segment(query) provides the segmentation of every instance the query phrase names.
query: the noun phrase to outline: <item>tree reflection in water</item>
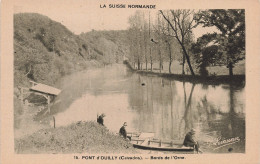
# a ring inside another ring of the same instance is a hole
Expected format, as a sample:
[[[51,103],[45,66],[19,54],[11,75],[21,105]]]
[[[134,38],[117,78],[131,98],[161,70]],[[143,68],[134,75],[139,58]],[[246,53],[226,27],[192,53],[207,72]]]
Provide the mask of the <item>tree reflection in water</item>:
[[[103,112],[107,114],[105,124],[109,129],[117,132],[119,127],[116,125],[121,125],[123,121],[128,121],[128,127],[131,131],[148,132],[155,132],[155,137],[163,139],[176,140],[183,140],[186,133],[192,128],[197,128],[197,137],[203,148],[221,152],[227,152],[227,147],[220,148],[215,150],[215,146],[210,146],[215,142],[217,138],[226,139],[234,137],[239,137],[241,141],[231,147],[233,152],[244,152],[245,146],[244,137],[245,139],[245,114],[244,107],[245,103],[244,94],[244,86],[222,85],[214,86],[210,85],[194,84],[187,82],[182,82],[150,75],[145,76],[135,73],[129,73],[129,71],[122,71],[123,65],[115,65],[107,68],[90,71],[68,77],[63,86],[63,91],[59,97],[63,103],[52,112],[58,111],[62,113],[55,117],[60,125],[65,125],[71,122],[67,120],[77,121],[78,119],[83,120],[87,120],[96,119],[96,112]],[[59,105],[57,103],[53,108]]]
[[[222,137],[222,139],[226,139],[239,136],[242,141],[245,137],[245,129],[244,104],[244,100],[236,99],[236,94],[243,94],[244,90],[243,88],[239,88],[230,85],[229,87],[204,85],[181,82],[150,76],[142,76],[138,74],[134,74],[132,78],[131,86],[129,90],[129,105],[139,113],[137,117],[133,119],[133,123],[138,131],[145,132],[155,132],[157,137],[163,139],[183,140],[186,133],[192,128],[196,128],[198,133],[198,139],[202,144],[202,145],[207,147],[207,143],[215,143],[217,138]],[[236,112],[236,104],[242,104],[242,111],[239,113]],[[244,143],[240,143],[239,150],[244,150]],[[145,82],[144,86],[140,85]]]

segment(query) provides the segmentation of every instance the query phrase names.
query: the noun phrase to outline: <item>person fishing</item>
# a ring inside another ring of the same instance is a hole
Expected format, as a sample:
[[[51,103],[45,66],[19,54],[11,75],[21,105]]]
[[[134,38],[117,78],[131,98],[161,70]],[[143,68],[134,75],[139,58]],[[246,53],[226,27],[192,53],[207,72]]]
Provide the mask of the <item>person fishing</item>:
[[[126,129],[127,123],[128,122],[124,122],[123,126],[121,127],[119,131],[119,135],[123,137],[125,140],[127,137],[127,133],[125,127]]]
[[[196,133],[195,129],[191,129],[186,135],[184,140],[183,145],[187,147],[194,147],[198,154],[199,152],[202,153],[201,149],[200,151],[199,148],[199,144],[195,139],[195,133]]]
[[[104,120],[105,114],[103,112],[101,115],[97,115],[97,121],[100,125],[104,126]]]

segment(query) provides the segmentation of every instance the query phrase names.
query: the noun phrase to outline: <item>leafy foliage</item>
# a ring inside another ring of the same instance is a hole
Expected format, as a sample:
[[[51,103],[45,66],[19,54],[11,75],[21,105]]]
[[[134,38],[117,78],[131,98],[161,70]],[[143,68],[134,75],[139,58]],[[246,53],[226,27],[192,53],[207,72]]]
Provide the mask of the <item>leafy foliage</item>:
[[[84,69],[91,65],[84,59],[88,58],[87,47],[86,42],[76,35],[69,31],[66,27],[61,24],[57,22],[53,21],[47,17],[39,14],[27,13],[22,13],[20,14],[15,14],[14,17],[14,78],[15,86],[21,85],[24,86],[28,86],[28,81],[31,80],[47,84],[52,85],[61,77],[72,72]]]
[[[210,27],[215,26],[220,32],[220,34],[207,34],[203,36],[202,36],[201,40],[204,38],[212,38],[204,40],[209,43],[211,40],[215,40],[213,41],[218,44],[219,50],[223,52],[223,58],[224,58],[226,62],[225,63],[229,69],[230,75],[232,75],[233,74],[232,69],[234,64],[241,60],[245,59],[245,52],[244,54],[245,48],[245,12],[243,9],[239,10],[230,9],[228,10],[219,9],[215,10],[209,10],[203,11],[197,15],[201,19],[197,19],[198,23],[203,25],[203,27]]]
[[[93,50],[87,50],[88,52],[89,59],[94,59],[99,61],[106,65],[107,64],[118,63],[118,62],[123,60],[123,56],[127,54],[128,53],[128,49],[126,45],[127,39],[126,35],[126,31],[97,31],[93,30],[90,32],[86,33],[82,33],[80,36],[89,46],[93,48]],[[84,46],[83,49],[85,49]],[[93,52],[94,49],[94,54]]]

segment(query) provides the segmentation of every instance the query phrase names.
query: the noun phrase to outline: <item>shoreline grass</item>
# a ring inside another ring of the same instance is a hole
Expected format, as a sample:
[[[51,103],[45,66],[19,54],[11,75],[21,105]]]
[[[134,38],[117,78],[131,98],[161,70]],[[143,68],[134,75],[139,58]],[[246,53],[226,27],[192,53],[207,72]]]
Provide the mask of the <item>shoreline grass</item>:
[[[229,84],[244,87],[245,85],[245,75],[235,75],[231,76],[227,75],[212,75],[204,77],[199,75],[194,75],[196,76],[190,75],[174,74],[166,73],[162,73],[150,71],[142,70],[137,70],[132,67],[129,62],[125,61],[124,62],[124,63],[131,71],[142,75],[151,76],[156,76],[179,81],[184,82],[196,83],[200,83],[206,85],[212,85]]]
[[[52,128],[44,129],[40,130],[29,136],[19,139],[15,139],[15,152],[19,154],[38,154],[42,153],[49,154],[83,153],[135,153],[136,151],[130,143],[125,140],[121,137],[111,132],[104,126],[99,125],[95,122],[85,122],[81,121],[64,127]]]

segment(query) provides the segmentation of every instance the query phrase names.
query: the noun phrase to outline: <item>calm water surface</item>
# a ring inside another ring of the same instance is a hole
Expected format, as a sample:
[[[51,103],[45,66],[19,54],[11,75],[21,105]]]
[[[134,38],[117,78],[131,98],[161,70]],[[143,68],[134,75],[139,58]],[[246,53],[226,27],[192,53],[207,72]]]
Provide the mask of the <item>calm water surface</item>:
[[[191,128],[195,128],[197,132],[196,136],[201,145],[202,149],[206,152],[215,153],[245,152],[245,92],[244,87],[225,85],[212,86],[212,85],[193,84],[191,83],[165,79],[160,77],[144,76],[131,72],[123,65],[118,64],[104,68],[97,69],[79,73],[65,77],[59,85],[62,86],[62,92],[56,100],[62,102],[55,104],[52,108],[56,121],[56,126],[64,126],[79,121],[96,121],[97,114],[105,113],[104,125],[112,132],[117,132],[124,122],[128,123],[127,132],[155,132],[155,137],[167,140],[183,140],[184,136]]]

